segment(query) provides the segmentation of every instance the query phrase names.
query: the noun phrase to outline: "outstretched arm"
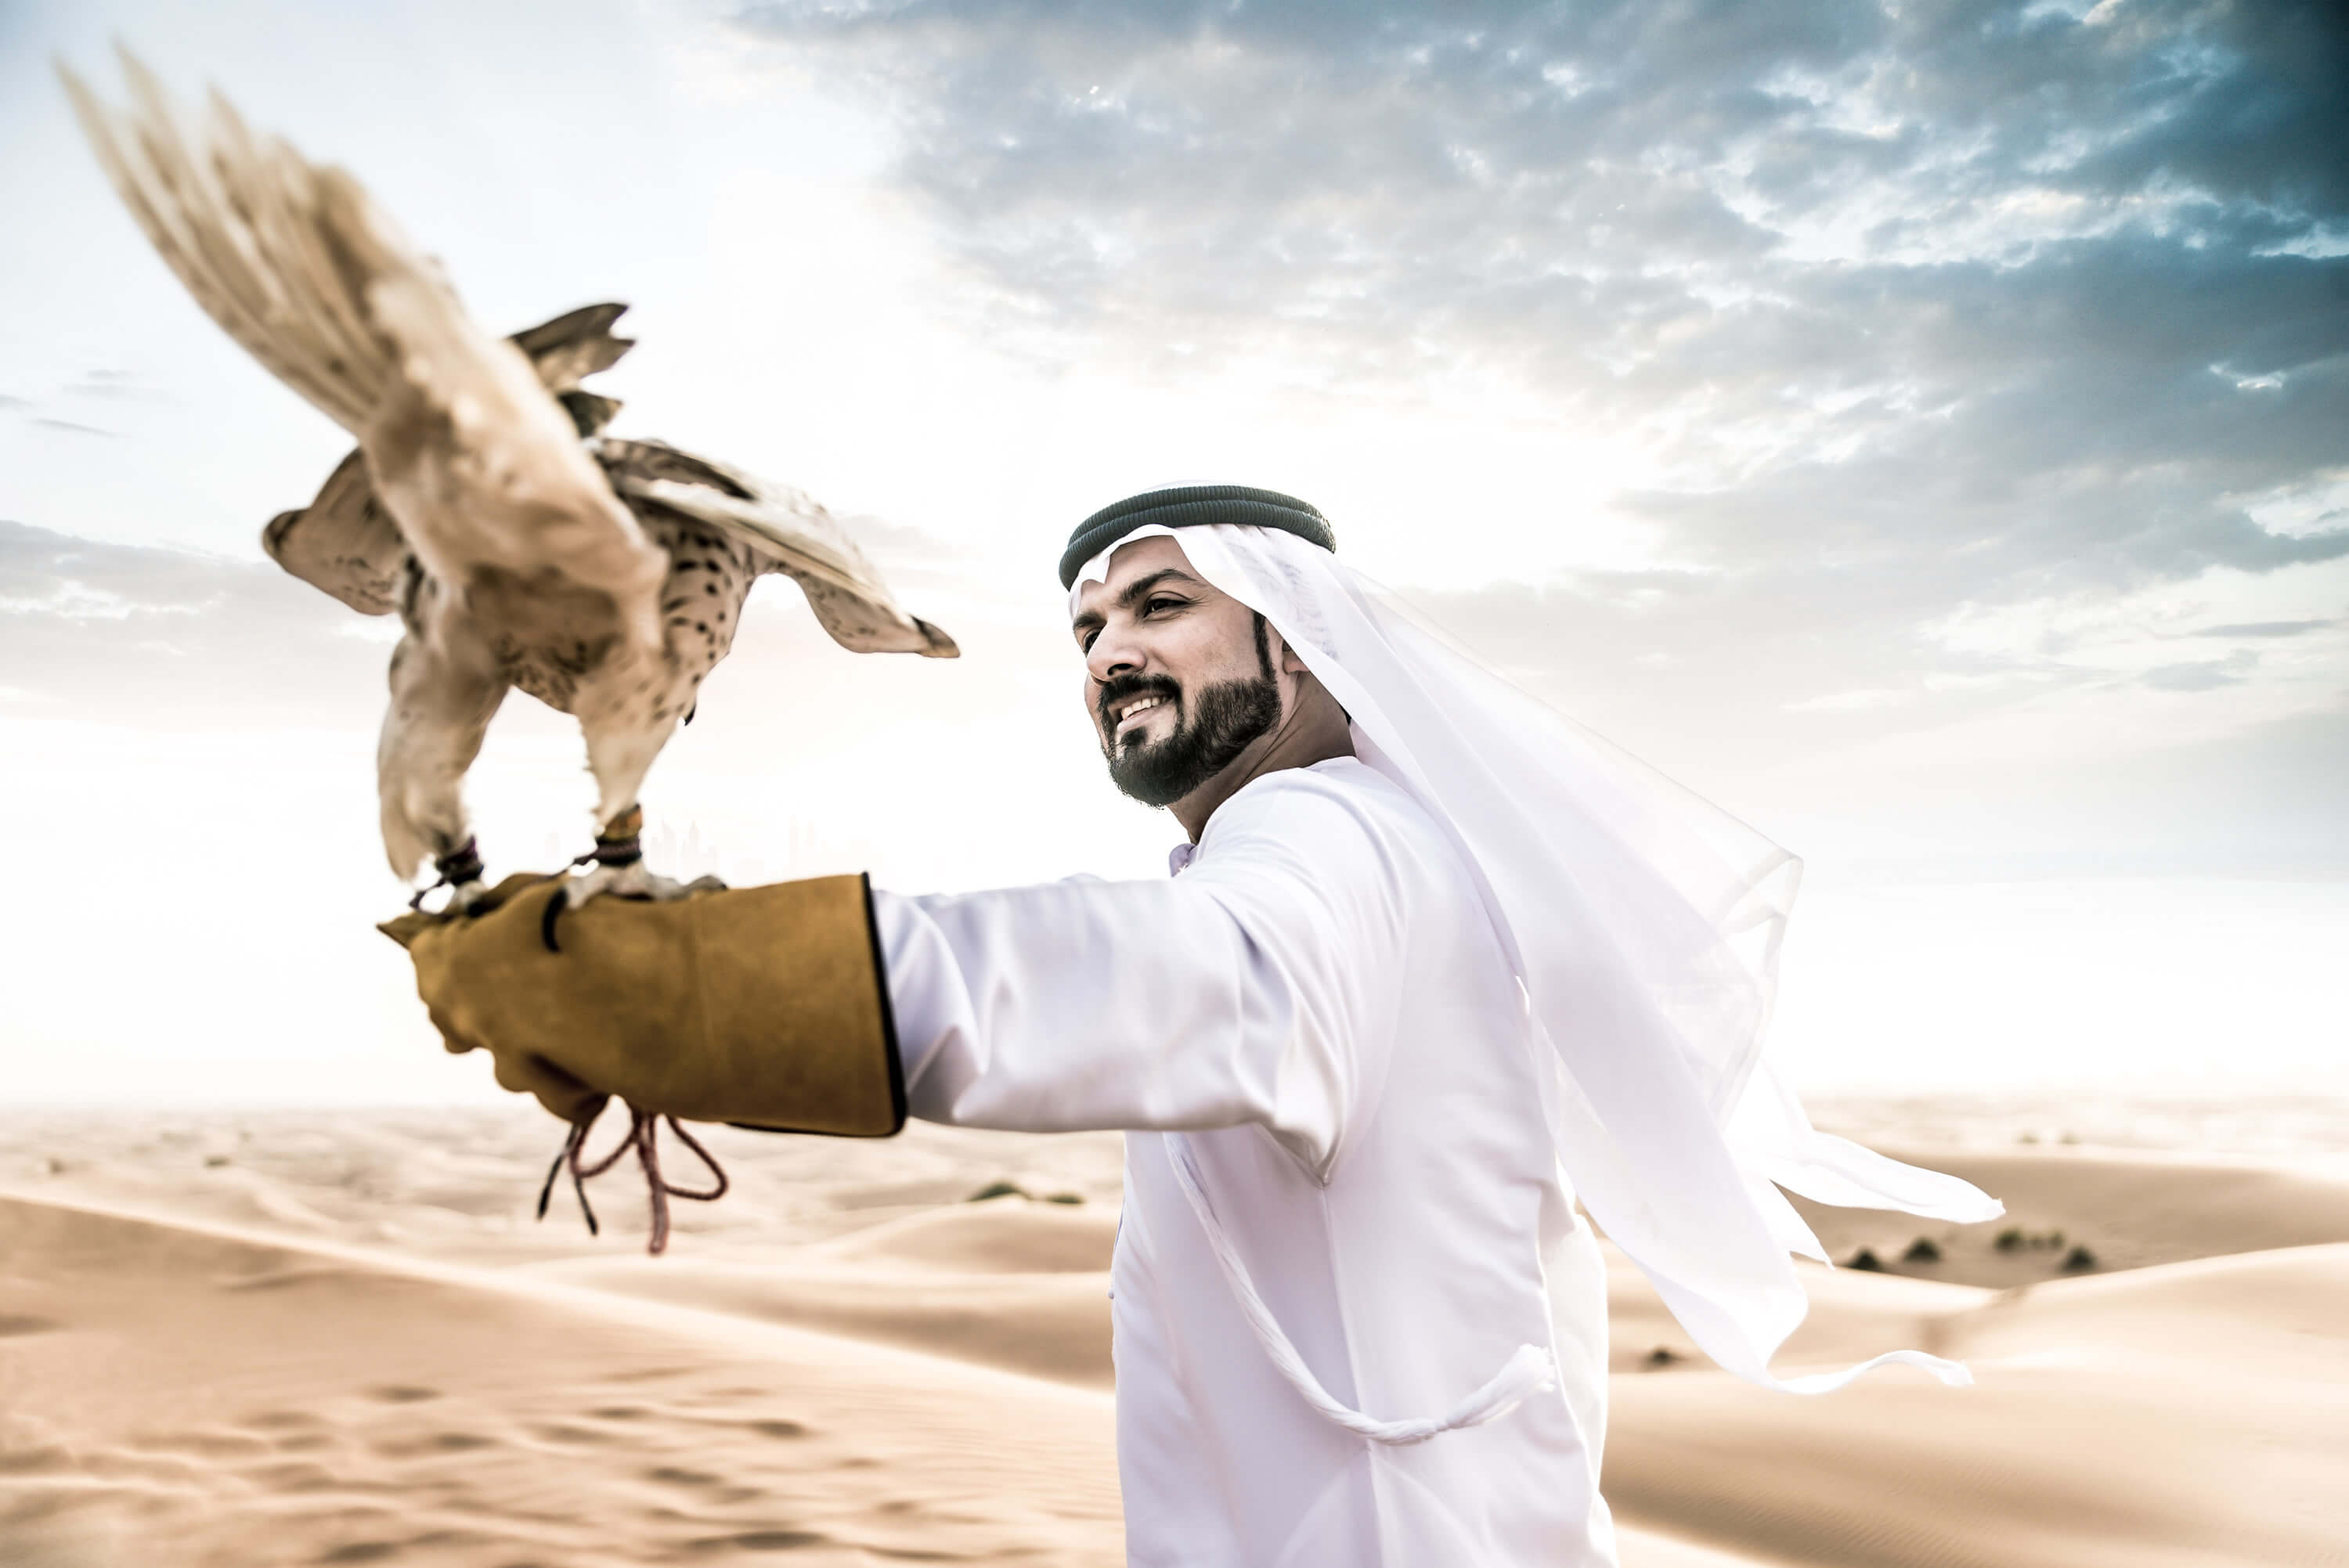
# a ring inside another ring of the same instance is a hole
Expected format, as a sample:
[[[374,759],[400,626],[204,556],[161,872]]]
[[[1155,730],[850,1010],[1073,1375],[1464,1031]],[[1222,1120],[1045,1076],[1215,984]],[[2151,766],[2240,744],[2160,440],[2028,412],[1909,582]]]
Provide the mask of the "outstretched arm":
[[[596,903],[568,926],[559,953],[542,939],[554,882],[512,877],[466,919],[412,914],[384,927],[416,958],[419,991],[451,1050],[490,1049],[502,1084],[531,1092],[567,1120],[617,1095],[640,1110],[776,1128],[872,1134],[894,1131],[906,1111],[943,1122],[1023,1130],[1205,1129],[1260,1123],[1317,1174],[1327,1174],[1385,1068],[1405,953],[1404,891],[1398,851],[1337,791],[1295,781],[1241,792],[1216,813],[1201,860],[1174,882],[1071,882],[963,896],[907,898],[866,892],[862,877],[812,879],[663,904]]]
[[[1235,798],[1214,823],[1208,855],[1172,882],[1074,882],[961,896],[906,898],[876,892],[874,904],[913,1114],[937,1121],[1019,1130],[1203,1129],[1260,1122],[1309,1167],[1323,1171],[1336,1157],[1365,1075],[1381,1060],[1403,923],[1395,880],[1369,831],[1347,806],[1321,790],[1288,789]]]

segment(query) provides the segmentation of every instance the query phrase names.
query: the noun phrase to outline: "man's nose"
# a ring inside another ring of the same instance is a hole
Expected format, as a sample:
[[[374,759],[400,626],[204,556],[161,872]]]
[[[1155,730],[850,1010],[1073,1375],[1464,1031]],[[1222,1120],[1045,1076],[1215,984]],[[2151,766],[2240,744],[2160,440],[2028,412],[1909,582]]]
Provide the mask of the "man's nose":
[[[1105,627],[1096,637],[1086,656],[1088,671],[1094,682],[1103,683],[1120,675],[1138,672],[1144,666],[1145,655],[1124,633]]]

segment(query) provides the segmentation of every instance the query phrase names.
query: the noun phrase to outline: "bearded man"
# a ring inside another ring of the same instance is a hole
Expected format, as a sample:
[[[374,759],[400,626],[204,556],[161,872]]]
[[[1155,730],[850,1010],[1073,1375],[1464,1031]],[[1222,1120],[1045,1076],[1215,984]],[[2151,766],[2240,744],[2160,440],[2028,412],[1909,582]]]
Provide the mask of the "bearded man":
[[[1787,1251],[1825,1257],[1774,1182],[1817,1198],[1974,1221],[2000,1212],[1982,1193],[1816,1132],[1757,1056],[1795,861],[1444,646],[1338,559],[1329,521],[1295,498],[1241,486],[1145,491],[1087,518],[1061,560],[1089,713],[1117,788],[1171,814],[1185,833],[1166,882],[1074,882],[957,896],[854,895],[786,917],[748,960],[710,941],[682,960],[696,994],[770,996],[734,1012],[836,1020],[788,1047],[628,1029],[575,1009],[553,1031],[528,1021],[563,1008],[563,958],[418,965],[451,1048],[488,1045],[503,1081],[575,1118],[616,1093],[637,1109],[770,1126],[887,1130],[898,1116],[1032,1132],[1123,1130],[1126,1202],[1112,1268],[1119,1457],[1131,1563],[1149,1568],[1612,1564],[1615,1536],[1599,1491],[1607,1367],[1605,1271],[1587,1212],[1640,1264],[1700,1346],[1733,1372],[1776,1388],[1824,1392],[1866,1367],[1780,1380],[1766,1364],[1805,1310]],[[450,938],[486,952],[530,925],[527,896]],[[602,902],[577,913],[577,937],[679,911]],[[1886,1356],[1960,1383],[1962,1368],[1904,1350]]]

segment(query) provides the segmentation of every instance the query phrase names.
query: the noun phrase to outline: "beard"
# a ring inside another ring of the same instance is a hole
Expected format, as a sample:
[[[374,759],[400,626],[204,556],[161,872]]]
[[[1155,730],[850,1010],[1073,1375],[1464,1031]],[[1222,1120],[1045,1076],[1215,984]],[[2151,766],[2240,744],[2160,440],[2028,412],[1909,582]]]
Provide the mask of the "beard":
[[[1106,732],[1108,710],[1138,696],[1156,695],[1176,706],[1177,722],[1171,733],[1155,741],[1134,740],[1121,746],[1112,734],[1102,745],[1112,780],[1123,793],[1147,805],[1164,808],[1186,797],[1237,760],[1249,744],[1276,727],[1280,717],[1279,693],[1270,662],[1265,618],[1259,614],[1254,620],[1259,671],[1256,676],[1208,686],[1188,699],[1178,683],[1165,676],[1121,676],[1105,684],[1098,704]]]

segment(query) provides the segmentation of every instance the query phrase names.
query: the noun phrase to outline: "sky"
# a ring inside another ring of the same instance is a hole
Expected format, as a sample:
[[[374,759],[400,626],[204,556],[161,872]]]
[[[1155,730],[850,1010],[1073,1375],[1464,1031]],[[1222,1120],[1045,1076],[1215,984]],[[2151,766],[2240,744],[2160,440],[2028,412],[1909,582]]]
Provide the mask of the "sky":
[[[1795,1080],[1816,1089],[2312,1081],[2349,1054],[2349,25],[2335,5],[2175,0],[2017,4],[1144,5],[1026,0],[208,6],[0,0],[0,807],[22,834],[0,934],[22,975],[0,1026],[14,1096],[35,1099],[437,1100],[488,1096],[485,1070],[437,1057],[397,952],[367,927],[400,905],[375,841],[371,759],[387,632],[275,571],[258,551],[260,524],[305,500],[350,442],[214,329],[147,247],[78,139],[52,59],[119,97],[119,39],[191,101],[215,86],[252,121],[356,172],[500,332],[602,298],[626,301],[639,347],[604,379],[625,434],[653,435],[809,490],[854,522],[909,605],[961,641],[957,664],[840,654],[781,582],[761,587],[732,658],[645,792],[667,863],[745,881],[855,868],[907,891],[1157,872],[1174,826],[1110,791],[1086,731],[1053,561],[1073,524],[1107,500],[1167,480],[1232,479],[1307,496],[1335,520],[1341,553],[1528,688],[1766,830],[1806,861],[1775,1039]],[[517,696],[472,780],[492,868],[549,866],[585,840],[587,792],[574,727]]]

